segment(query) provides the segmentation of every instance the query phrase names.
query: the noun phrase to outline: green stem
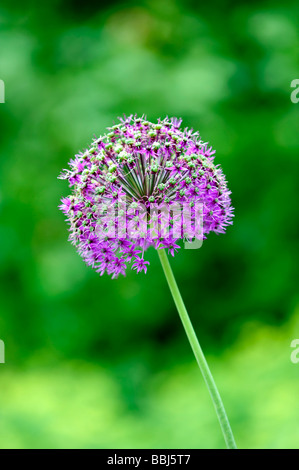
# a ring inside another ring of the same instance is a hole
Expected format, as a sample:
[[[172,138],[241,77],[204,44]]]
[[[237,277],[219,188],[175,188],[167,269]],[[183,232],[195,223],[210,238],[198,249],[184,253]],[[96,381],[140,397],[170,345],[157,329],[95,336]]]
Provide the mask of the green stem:
[[[232,449],[237,449],[229,421],[225,411],[223,403],[208,365],[193,328],[175,279],[166,253],[164,249],[157,249],[159,257],[172,295],[183,325],[196,359],[205,381],[215,407],[227,448]]]

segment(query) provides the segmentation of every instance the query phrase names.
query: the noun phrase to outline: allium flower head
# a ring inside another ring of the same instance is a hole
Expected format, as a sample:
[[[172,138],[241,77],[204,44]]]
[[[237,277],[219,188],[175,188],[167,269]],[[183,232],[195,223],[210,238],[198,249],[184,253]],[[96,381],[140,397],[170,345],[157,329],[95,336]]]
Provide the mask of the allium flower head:
[[[60,178],[67,179],[73,188],[71,196],[62,199],[62,203],[59,207],[65,214],[70,225],[70,239],[86,262],[102,275],[106,272],[115,278],[120,274],[124,274],[128,264],[138,272],[142,271],[146,272],[149,262],[144,259],[144,252],[151,245],[157,249],[166,248],[172,256],[181,247],[176,242],[180,239],[188,240],[205,238],[209,232],[224,233],[226,226],[232,223],[233,211],[230,199],[230,192],[221,168],[213,163],[215,151],[199,138],[198,133],[187,129],[180,129],[181,120],[175,118],[160,120],[155,124],[148,121],[143,117],[130,116],[120,119],[119,123],[108,129],[108,134],[95,139],[86,151],[78,154],[70,162],[71,169],[63,172]]]

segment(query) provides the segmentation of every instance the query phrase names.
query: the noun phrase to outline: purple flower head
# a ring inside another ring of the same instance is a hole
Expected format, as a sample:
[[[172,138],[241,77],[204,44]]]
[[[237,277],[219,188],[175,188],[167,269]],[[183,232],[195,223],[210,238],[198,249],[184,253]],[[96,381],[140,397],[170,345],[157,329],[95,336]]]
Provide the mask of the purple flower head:
[[[119,123],[108,129],[107,134],[94,140],[89,148],[70,161],[70,170],[65,170],[59,178],[68,180],[73,194],[63,199],[59,207],[67,217],[70,233],[69,238],[85,261],[89,265],[102,275],[106,272],[115,278],[120,274],[124,275],[128,264],[138,272],[142,271],[146,272],[149,262],[144,260],[144,253],[150,245],[158,249],[166,248],[173,257],[180,247],[176,242],[181,238],[188,241],[205,239],[209,232],[224,233],[226,226],[232,223],[233,211],[225,178],[220,167],[214,164],[214,151],[192,130],[180,129],[181,120],[176,118],[160,120],[155,124],[148,121],[143,117],[132,116],[121,119]]]

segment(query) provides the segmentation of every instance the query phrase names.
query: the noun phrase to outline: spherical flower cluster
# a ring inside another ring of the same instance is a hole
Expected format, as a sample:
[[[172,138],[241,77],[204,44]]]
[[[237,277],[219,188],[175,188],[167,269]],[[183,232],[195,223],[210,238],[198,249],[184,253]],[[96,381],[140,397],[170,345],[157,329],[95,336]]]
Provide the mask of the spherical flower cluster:
[[[204,239],[209,232],[224,233],[226,226],[232,223],[233,211],[230,199],[230,192],[221,168],[213,163],[215,151],[199,138],[198,133],[188,129],[180,130],[181,120],[175,118],[160,120],[156,123],[149,122],[143,117],[131,116],[120,119],[119,123],[108,129],[107,134],[94,140],[89,148],[70,161],[71,170],[66,170],[60,175],[60,179],[67,179],[73,188],[71,196],[62,199],[61,209],[67,217],[70,227],[70,239],[87,264],[91,266],[102,275],[105,271],[115,279],[119,274],[124,274],[128,264],[138,272],[142,271],[146,272],[149,261],[144,260],[144,252],[151,245],[157,249],[166,248],[172,256],[180,247],[176,242],[180,239],[190,240],[194,238]]]

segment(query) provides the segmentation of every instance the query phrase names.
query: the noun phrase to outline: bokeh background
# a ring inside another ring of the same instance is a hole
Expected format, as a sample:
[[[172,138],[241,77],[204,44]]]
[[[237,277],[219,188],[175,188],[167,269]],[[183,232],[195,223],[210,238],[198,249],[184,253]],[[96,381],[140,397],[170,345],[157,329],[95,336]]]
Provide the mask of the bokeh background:
[[[122,115],[145,113],[150,121],[167,115],[182,117],[184,125],[195,129],[217,150],[216,157],[228,178],[235,210],[234,225],[222,236],[211,235],[200,250],[183,250],[171,260],[182,294],[222,395],[239,448],[299,448],[299,364],[291,363],[291,341],[299,336],[298,255],[298,105],[290,101],[290,82],[298,77],[298,5],[296,1],[234,1],[196,2],[191,0],[113,1],[106,5],[77,1],[27,2],[2,0],[0,8],[0,77],[5,83],[5,103],[0,105],[0,277],[0,338],[5,342],[6,362],[0,365],[0,448],[221,448],[225,447],[214,410],[174,307],[154,249],[147,252],[151,264],[147,275],[128,272],[127,277],[113,281],[88,269],[67,240],[67,226],[57,204],[69,191],[66,182],[56,179],[69,160]]]

